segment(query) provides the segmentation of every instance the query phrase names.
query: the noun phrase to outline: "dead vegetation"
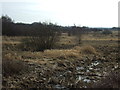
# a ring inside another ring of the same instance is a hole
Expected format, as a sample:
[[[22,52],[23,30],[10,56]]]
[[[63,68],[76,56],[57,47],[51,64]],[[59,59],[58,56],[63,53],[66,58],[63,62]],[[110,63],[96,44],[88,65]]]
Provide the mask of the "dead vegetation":
[[[80,56],[79,51],[72,49],[71,50],[69,49],[63,50],[65,49],[61,50],[46,50],[44,53],[44,55],[49,57],[50,56],[54,58],[56,57],[57,58],[62,58],[60,59],[64,58],[62,59],[73,58],[79,58]]]
[[[67,36],[67,34],[62,34],[64,35],[60,37],[62,38],[57,44],[63,47],[66,46],[65,48],[48,49],[43,52],[35,51],[22,51],[17,49],[17,45],[19,45],[19,43],[13,43],[14,41],[19,42],[21,41],[20,37],[14,37],[5,37],[10,39],[10,43],[6,41],[7,42],[2,44],[6,46],[4,46],[3,53],[3,83],[3,87],[6,88],[6,87],[11,88],[22,88],[24,89],[29,87],[30,88],[55,88],[59,89],[78,88],[90,88],[88,87],[96,88],[101,87],[99,88],[109,87],[111,84],[111,88],[116,88],[120,87],[117,83],[119,81],[119,77],[117,78],[118,73],[114,73],[115,70],[120,70],[119,68],[118,61],[119,57],[117,43],[115,37],[113,37],[112,41],[108,40],[108,37],[101,37],[96,39],[92,34],[89,34],[83,37],[81,45],[77,45],[74,40],[75,40],[75,37],[71,36]],[[104,79],[105,75],[112,70],[113,72],[109,77],[109,75]],[[113,79],[108,80],[111,76]],[[72,46],[69,49],[68,46]],[[26,70],[28,66],[29,67],[28,70]],[[90,38],[94,38],[90,40],[89,41]],[[8,77],[5,76],[10,76]]]
[[[101,80],[100,81],[95,83],[93,86],[93,88],[119,88],[120,86],[120,72],[111,72],[110,74],[109,72],[107,76],[106,74],[106,77]]]
[[[97,54],[96,49],[94,47],[90,46],[84,46],[80,49],[81,53],[86,54]]]
[[[14,60],[9,58],[5,58],[5,56],[2,61],[2,70],[3,76],[7,77],[5,76],[9,77],[8,76],[18,75],[22,72],[27,72],[28,70],[28,68],[26,64],[25,63],[25,62],[18,60]]]

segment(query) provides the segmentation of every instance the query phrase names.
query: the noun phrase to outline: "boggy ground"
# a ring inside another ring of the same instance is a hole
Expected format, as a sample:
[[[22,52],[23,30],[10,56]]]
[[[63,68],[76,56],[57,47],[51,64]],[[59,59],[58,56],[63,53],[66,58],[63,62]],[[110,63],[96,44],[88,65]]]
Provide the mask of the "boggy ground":
[[[119,59],[120,59],[119,55],[118,42],[116,39],[110,40],[106,39],[108,40],[103,39],[105,40],[83,40],[81,45],[79,46],[74,46],[70,49],[60,49],[46,50],[43,52],[18,51],[15,47],[17,44],[13,43],[5,44],[3,47],[3,64],[5,61],[14,60],[18,60],[20,61],[19,65],[15,65],[17,64],[15,63],[8,64],[14,66],[12,71],[10,72],[10,66],[3,74],[3,88],[54,88],[60,89],[67,88],[65,89],[71,88],[96,88],[97,84],[101,84],[100,81],[105,78],[108,77],[109,72],[116,73],[120,71],[119,64]],[[120,83],[116,83],[115,85],[111,83],[111,88],[120,88]],[[67,45],[68,43],[63,41],[64,42],[60,45]],[[106,83],[105,81],[109,82],[109,79],[105,79],[107,80],[103,80],[105,84]],[[70,39],[65,41],[70,41],[71,37],[66,37]],[[117,82],[120,81],[119,78],[115,81]],[[69,42],[72,47],[72,41],[70,42]],[[17,70],[21,71],[17,73]],[[63,36],[64,38],[67,36]],[[12,74],[10,73],[14,71]],[[106,87],[105,85],[102,87]],[[73,41],[75,41],[74,40],[72,37]],[[15,69],[16,68],[17,68],[19,69]]]

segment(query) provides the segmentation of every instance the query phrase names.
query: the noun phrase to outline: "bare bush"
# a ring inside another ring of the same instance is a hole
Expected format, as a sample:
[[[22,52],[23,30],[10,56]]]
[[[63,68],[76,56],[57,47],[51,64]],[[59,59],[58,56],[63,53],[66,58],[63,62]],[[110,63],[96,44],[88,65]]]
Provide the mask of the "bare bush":
[[[14,60],[6,58],[3,58],[2,65],[2,70],[3,76],[9,76],[17,74],[17,75],[21,73],[19,72],[26,71],[27,71],[28,68],[23,61],[19,60]]]
[[[20,47],[24,49],[23,50],[38,51],[44,51],[46,49],[52,49],[56,43],[56,42],[58,39],[58,33],[55,27],[56,26],[50,25],[45,25],[47,26],[43,26],[39,31],[39,26],[35,26],[38,27],[38,30],[34,30],[34,31],[29,33],[31,34],[27,36],[29,37],[23,39],[22,42],[21,46],[23,47]]]
[[[37,36],[33,36],[23,39],[22,43],[21,47],[22,46],[21,48],[24,50],[37,51],[44,51],[46,49],[52,49],[54,46],[56,42],[55,39],[55,37],[49,37],[49,38],[44,36],[44,37],[39,36],[35,37]]]

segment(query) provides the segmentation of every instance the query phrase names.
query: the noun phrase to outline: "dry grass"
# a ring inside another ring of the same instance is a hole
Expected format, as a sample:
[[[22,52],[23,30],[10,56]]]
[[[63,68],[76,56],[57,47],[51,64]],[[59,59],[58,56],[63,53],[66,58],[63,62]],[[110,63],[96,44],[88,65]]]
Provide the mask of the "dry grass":
[[[82,58],[82,57],[84,54],[86,55],[86,54],[96,54],[97,53],[94,47],[91,46],[82,46],[81,48],[80,46],[77,46],[71,49],[51,49],[51,50],[46,50],[44,52],[28,52],[28,51],[24,51],[24,52],[23,51],[21,53],[18,53],[18,54],[11,54],[11,53],[6,54],[7,57],[13,57],[13,59],[16,59],[16,58],[14,58],[14,57],[16,57],[17,55],[19,55],[19,58],[17,57],[17,59],[22,59],[22,60],[30,59],[30,60],[37,60],[38,59],[40,60],[40,59],[43,59],[43,58],[49,58],[49,59],[71,59],[71,58],[79,58],[79,59]]]
[[[3,52],[5,51],[2,52],[3,58],[4,59],[17,60],[22,60],[21,55],[18,54],[18,52],[12,51],[7,51]]]
[[[96,49],[94,47],[90,46],[83,46],[80,50],[81,53],[84,54],[97,54]]]
[[[72,49],[79,51],[80,51],[82,47],[78,46],[76,46]]]
[[[62,36],[60,38],[60,42],[58,42],[58,44],[65,45],[72,45],[76,44],[76,37],[74,36],[68,36],[67,33],[66,33],[62,34]]]
[[[93,47],[89,45],[87,46],[81,46],[83,47],[75,46],[74,49],[78,51],[80,52],[78,53],[85,54],[97,54],[96,49]]]
[[[81,47],[77,46],[72,49],[67,49],[57,50],[59,49],[51,50],[45,50],[44,55],[48,57],[58,58],[62,59],[63,57],[63,59],[70,58],[81,58],[82,56],[82,54],[97,54],[97,53],[94,47],[90,46],[83,46]]]
[[[63,59],[70,58],[77,58],[81,57],[78,51],[73,49],[67,49],[63,50],[65,49],[61,50],[56,50],[58,49],[54,50],[46,50],[44,53],[44,55],[49,57],[50,55],[50,57]]]
[[[95,34],[97,33],[93,33],[87,34],[82,36],[82,40],[88,40],[93,41],[91,40],[96,41],[107,41],[111,40],[116,41],[119,39],[118,36],[115,35],[119,35],[117,34],[119,33],[115,32],[111,35],[103,35],[99,33]]]

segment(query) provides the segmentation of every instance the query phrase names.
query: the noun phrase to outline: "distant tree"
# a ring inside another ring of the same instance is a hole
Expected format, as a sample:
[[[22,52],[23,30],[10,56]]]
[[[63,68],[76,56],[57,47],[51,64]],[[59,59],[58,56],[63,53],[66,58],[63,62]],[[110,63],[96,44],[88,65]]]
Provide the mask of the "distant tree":
[[[78,44],[81,44],[82,36],[82,31],[78,29],[76,32],[78,33],[76,34],[78,38]]]
[[[2,21],[5,22],[12,23],[13,21],[9,16],[5,15],[6,16],[2,16]]]
[[[81,37],[83,33],[82,28],[80,27],[78,27],[74,25],[75,26],[72,26],[71,30],[72,28],[71,33],[71,34],[77,37],[78,41],[77,39],[79,45],[80,43],[81,45]]]
[[[16,34],[15,33],[13,29],[13,21],[10,17],[6,15],[7,16],[2,16],[2,34],[4,35],[8,35],[8,36]]]

